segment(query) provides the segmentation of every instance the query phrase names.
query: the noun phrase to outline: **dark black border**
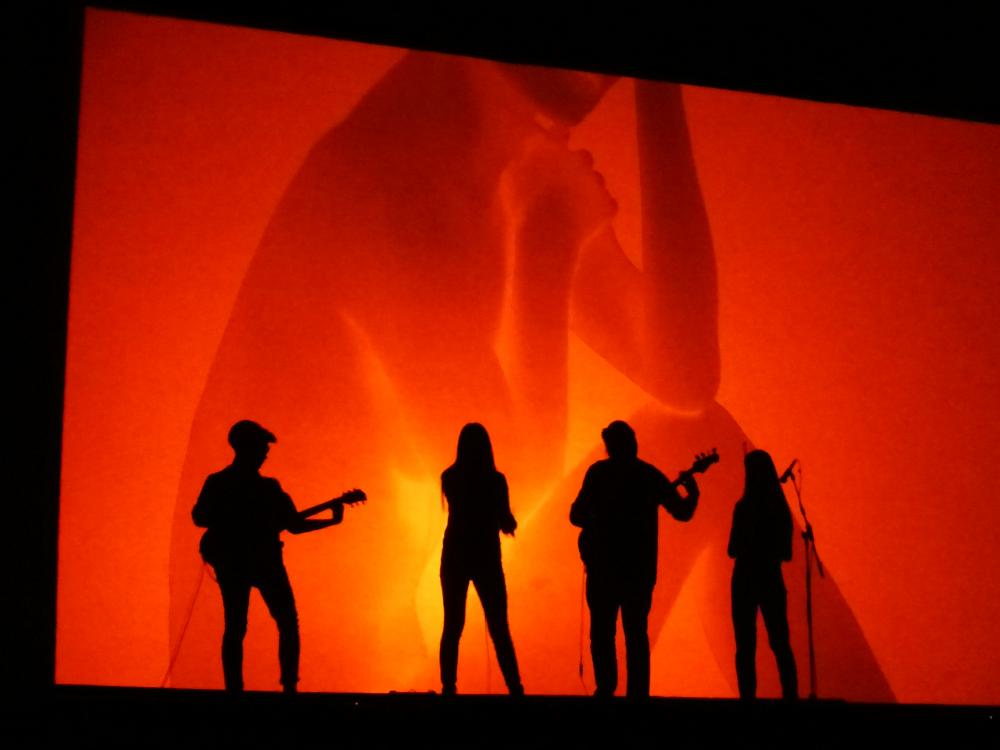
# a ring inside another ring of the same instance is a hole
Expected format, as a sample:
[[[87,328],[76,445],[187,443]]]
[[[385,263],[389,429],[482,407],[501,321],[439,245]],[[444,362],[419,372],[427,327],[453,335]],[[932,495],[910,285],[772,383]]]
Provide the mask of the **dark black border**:
[[[411,5],[273,2],[260,3],[178,2],[99,2],[98,7],[230,23],[521,62],[554,65],[996,123],[1000,122],[997,48],[982,11],[949,11],[948,16],[908,15],[882,21],[825,8],[789,16],[716,7],[664,19],[660,13],[601,2],[541,18],[539,4],[496,6],[467,2],[462,10],[425,10]],[[61,427],[83,5],[73,1],[44,0],[4,9],[5,46],[14,72],[14,103],[7,115],[15,134],[11,142],[15,166],[9,178],[8,220],[13,221],[7,319],[13,345],[7,353],[8,374],[14,376],[13,419],[7,426],[17,449],[8,454],[8,474],[15,478],[6,504],[13,509],[5,553],[9,580],[4,598],[8,636],[2,656],[8,689],[20,694],[51,687],[54,675],[55,603]],[[94,441],[100,441],[100,425],[94,425]]]
[[[995,86],[1000,60],[984,11],[948,9],[909,10],[884,19],[861,9],[853,12],[834,5],[790,12],[758,7],[739,9],[720,4],[699,4],[698,11],[671,3],[628,4],[605,2],[567,4],[559,10],[544,11],[547,3],[457,3],[451,4],[368,2],[351,4],[298,1],[250,3],[98,0],[96,6],[476,56],[506,61],[557,66],[966,119],[1000,122],[1000,97]]]

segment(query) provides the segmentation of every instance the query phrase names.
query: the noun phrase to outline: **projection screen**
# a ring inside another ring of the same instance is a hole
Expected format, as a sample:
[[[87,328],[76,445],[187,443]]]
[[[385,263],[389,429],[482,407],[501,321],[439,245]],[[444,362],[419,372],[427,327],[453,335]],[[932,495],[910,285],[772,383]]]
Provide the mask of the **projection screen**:
[[[71,279],[59,536],[57,683],[222,688],[220,590],[201,561],[191,510],[205,477],[232,460],[225,433],[237,419],[255,419],[278,437],[261,472],[277,478],[301,509],[358,486],[370,497],[334,529],[285,539],[284,554],[298,608],[302,639],[301,690],[359,692],[436,690],[442,612],[439,567],[446,513],[439,482],[465,422],[483,423],[508,481],[518,532],[502,542],[512,632],[527,692],[576,695],[592,692],[581,567],[568,511],[587,466],[604,455],[599,431],[616,418],[634,426],[641,456],[673,477],[699,452],[717,447],[721,461],[700,477],[701,505],[690,524],[661,517],[659,573],[650,621],[654,695],[735,697],[727,540],[747,448],[766,448],[781,469],[798,458],[803,496],[827,577],[813,580],[818,689],[821,697],[933,703],[998,703],[1000,588],[989,572],[998,564],[998,381],[1000,130],[992,125],[567,71],[110,11],[86,11]],[[470,596],[458,674],[462,692],[503,692],[477,598]],[[279,689],[275,626],[257,595],[252,598],[244,668],[250,689]],[[807,683],[804,558],[799,537],[784,571],[790,624],[801,684]],[[758,648],[760,695],[778,695],[777,675],[761,629]],[[798,530],[799,504],[786,488]]]

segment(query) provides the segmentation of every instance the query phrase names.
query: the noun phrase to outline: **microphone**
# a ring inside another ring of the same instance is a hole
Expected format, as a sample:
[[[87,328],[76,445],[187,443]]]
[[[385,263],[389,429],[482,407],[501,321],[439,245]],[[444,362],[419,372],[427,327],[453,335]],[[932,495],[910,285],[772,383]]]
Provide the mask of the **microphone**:
[[[779,482],[783,484],[787,482],[793,475],[793,470],[799,460],[796,457],[792,462],[779,478]]]

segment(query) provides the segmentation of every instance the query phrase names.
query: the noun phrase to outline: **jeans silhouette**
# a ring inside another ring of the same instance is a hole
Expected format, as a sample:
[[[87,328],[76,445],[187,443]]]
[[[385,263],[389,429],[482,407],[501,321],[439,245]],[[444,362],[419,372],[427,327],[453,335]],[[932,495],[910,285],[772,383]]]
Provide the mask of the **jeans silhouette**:
[[[466,602],[469,583],[474,585],[483,606],[486,623],[508,691],[512,694],[519,694],[522,690],[517,661],[508,623],[506,585],[499,554],[482,556],[468,554],[468,550],[452,551],[446,543],[442,558],[440,574],[444,604],[444,623],[440,647],[440,666],[443,689],[447,693],[454,692],[456,686],[459,641],[464,627]]]
[[[242,665],[243,661],[243,641],[247,631],[247,620],[250,592],[253,587],[257,588],[277,626],[279,634],[279,659],[282,685],[287,690],[294,690],[298,680],[300,645],[297,610],[289,580],[283,564],[279,559],[276,564],[261,566],[222,566],[215,568],[223,600],[225,626],[222,645],[222,657],[225,686],[228,691],[241,691],[243,687]]]
[[[735,565],[732,580],[732,616],[736,641],[736,669],[740,698],[749,699],[756,697],[756,674],[755,663],[757,632],[757,613],[758,607],[763,616],[770,646],[775,655],[784,699],[793,699],[797,697],[797,675],[794,657],[790,644],[787,610],[787,596],[781,573],[780,561],[771,566]]]
[[[618,678],[616,646],[616,628],[619,609],[621,613],[626,650],[627,692],[628,697],[643,697],[649,695],[650,669],[650,650],[647,625],[654,586],[642,581],[619,580],[619,576],[587,571],[586,596],[590,614],[590,630],[591,652],[597,689],[596,694],[600,696],[612,696],[616,690]]]

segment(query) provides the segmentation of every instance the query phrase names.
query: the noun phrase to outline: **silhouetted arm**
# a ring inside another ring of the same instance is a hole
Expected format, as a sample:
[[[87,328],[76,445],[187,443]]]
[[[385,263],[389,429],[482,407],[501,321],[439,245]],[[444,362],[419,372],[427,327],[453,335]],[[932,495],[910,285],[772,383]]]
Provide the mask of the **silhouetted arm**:
[[[295,505],[290,496],[284,492],[277,480],[271,480],[273,484],[273,489],[280,496],[278,501],[284,509],[284,522],[283,529],[293,534],[300,534],[325,528],[338,524],[342,521],[344,514],[344,503],[336,503],[331,507],[332,517],[328,519],[317,520],[306,517],[296,509]]]
[[[566,429],[566,383],[568,376],[569,299],[576,261],[581,245],[612,218],[615,207],[598,174],[593,171],[589,154],[570,150],[565,141],[557,137],[540,135],[528,140],[522,154],[508,166],[501,177],[501,195],[512,239],[512,270],[505,325],[504,370],[514,400],[532,426],[525,434],[526,450],[544,469],[543,477],[562,470],[562,449]]]
[[[192,519],[195,525],[199,527],[206,528],[214,523],[217,500],[213,478],[211,476],[206,479],[195,505],[192,510]]]
[[[681,497],[672,483],[665,476],[660,502],[670,515],[679,521],[686,522],[692,518],[697,508],[700,491],[694,478],[689,475],[680,480],[686,492],[686,497]]]
[[[329,519],[319,519],[305,518],[300,514],[296,513],[285,529],[293,534],[299,534],[322,529],[341,523],[344,516],[344,506],[341,502],[332,506],[332,517]]]
[[[610,226],[583,247],[574,283],[571,322],[574,330],[596,351],[651,395],[666,403],[686,408],[701,408],[716,395],[720,373],[717,328],[717,284],[713,244],[696,170],[679,86],[637,80],[635,93],[642,202],[642,271],[630,263]]]
[[[505,534],[513,536],[517,526],[517,522],[511,511],[509,499],[509,489],[505,477],[501,474],[498,481],[500,490],[499,501],[499,512],[498,525],[500,530]]]
[[[593,523],[595,510],[594,495],[594,467],[591,467],[586,474],[580,491],[570,510],[570,522],[575,526],[583,528]]]
[[[699,406],[715,397],[720,375],[717,324],[717,282],[714,249],[706,210],[699,183],[680,87],[636,80],[635,93],[642,196],[643,274],[647,281],[645,296],[646,348],[659,359],[651,361],[646,375],[656,392],[670,392],[673,401]],[[667,356],[677,360],[664,367]]]

